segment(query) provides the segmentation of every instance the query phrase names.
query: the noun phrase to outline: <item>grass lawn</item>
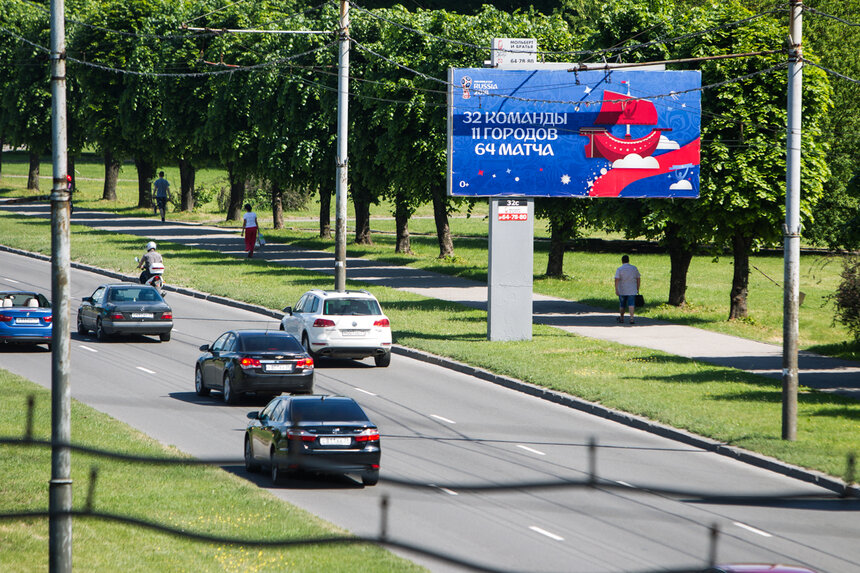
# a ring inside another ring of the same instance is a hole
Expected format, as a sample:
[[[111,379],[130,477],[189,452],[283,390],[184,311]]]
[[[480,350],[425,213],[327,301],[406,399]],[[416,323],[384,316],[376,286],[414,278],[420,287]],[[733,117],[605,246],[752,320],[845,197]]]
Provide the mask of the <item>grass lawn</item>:
[[[344,536],[345,532],[300,509],[278,499],[244,479],[210,466],[156,466],[112,460],[80,453],[72,453],[73,509],[83,510],[91,467],[99,467],[93,510],[124,515],[191,532],[228,537],[276,540]],[[313,572],[326,571],[355,572],[424,571],[420,567],[373,545],[330,545],[285,549],[248,547],[196,542],[152,530],[90,518],[73,518],[73,560],[75,571],[213,571],[236,572],[282,571]],[[47,511],[51,453],[48,447],[0,446],[0,512]],[[134,455],[178,457],[180,453],[83,404],[72,402],[72,438],[75,443]],[[0,369],[0,437],[22,436],[25,427],[27,396],[35,395],[34,438],[50,440],[51,404],[50,391]],[[48,571],[48,519],[0,520],[0,570],[9,573]]]
[[[857,452],[860,441],[860,401],[803,389],[799,396],[798,441],[781,441],[781,382],[642,348],[628,347],[569,334],[550,327],[536,325],[532,342],[486,341],[486,312],[382,287],[373,289],[391,319],[396,343],[421,349],[584,398],[836,476],[844,475],[848,453]],[[183,245],[162,242],[159,249],[170,262],[170,282],[277,309],[292,303],[308,288],[330,288],[332,278],[255,259],[235,258]],[[71,259],[110,269],[128,272],[128,262],[140,249],[140,238],[72,226]],[[46,220],[29,219],[21,221],[7,215],[0,215],[0,236],[6,244],[48,254],[50,224]],[[348,283],[348,288],[361,288],[359,283]]]
[[[648,304],[638,312],[644,316],[698,327],[770,343],[782,344],[782,287],[783,261],[781,256],[761,255],[752,257],[749,285],[749,318],[728,322],[729,296],[733,267],[732,257],[694,256],[688,275],[687,307],[679,308],[665,304],[669,287],[669,258],[663,254],[634,254],[631,259],[643,275],[642,290]],[[421,206],[410,222],[413,255],[394,254],[395,239],[391,205],[386,203],[374,207],[372,211],[373,246],[348,244],[348,256],[364,257],[386,263],[410,266],[481,281],[487,278],[487,201],[471,205],[464,201],[450,220],[455,240],[455,257],[440,261],[431,205]],[[806,294],[800,315],[800,348],[847,359],[860,360],[860,344],[854,342],[847,328],[833,321],[834,307],[828,298],[837,287],[842,266],[840,256],[806,255],[801,257],[800,290]],[[565,279],[544,278],[548,251],[546,221],[535,222],[534,292],[573,300],[608,309],[617,309],[612,283],[615,269],[620,263],[620,254],[576,251],[565,255]],[[154,216],[151,212],[137,208],[136,170],[132,164],[125,164],[121,170],[116,202],[102,201],[103,167],[100,157],[88,155],[76,162],[78,182],[75,202],[79,207],[104,210],[127,215]],[[285,229],[273,231],[267,205],[257,207],[267,239],[313,249],[333,251],[335,242],[318,238],[318,198],[310,198],[303,209],[285,212]],[[5,153],[0,197],[25,195],[26,155],[19,153]],[[202,222],[238,227],[240,222],[226,222],[214,198],[191,213],[172,212],[169,217],[174,220]],[[201,169],[197,175],[197,186],[206,190],[228,185],[223,170]],[[178,192],[179,168],[165,167],[166,177],[173,182],[174,193]],[[51,174],[51,164],[42,163],[42,174]],[[599,233],[598,238],[621,238]]]

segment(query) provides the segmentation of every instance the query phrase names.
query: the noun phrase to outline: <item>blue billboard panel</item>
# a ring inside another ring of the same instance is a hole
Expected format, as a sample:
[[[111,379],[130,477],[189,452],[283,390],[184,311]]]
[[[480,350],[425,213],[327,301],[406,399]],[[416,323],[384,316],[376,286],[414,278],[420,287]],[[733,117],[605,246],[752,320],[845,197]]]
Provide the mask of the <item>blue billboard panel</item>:
[[[488,68],[456,68],[449,70],[448,143],[448,194],[469,197],[523,196],[560,197],[697,198],[699,194],[700,138],[701,115],[700,96],[701,76],[699,71],[629,71],[503,70]]]

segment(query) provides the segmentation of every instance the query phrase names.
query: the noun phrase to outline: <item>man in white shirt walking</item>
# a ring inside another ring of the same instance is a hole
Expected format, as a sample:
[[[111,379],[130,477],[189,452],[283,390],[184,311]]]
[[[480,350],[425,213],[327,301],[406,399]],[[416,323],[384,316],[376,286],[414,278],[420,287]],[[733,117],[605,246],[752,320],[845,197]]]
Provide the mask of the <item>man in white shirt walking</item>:
[[[625,254],[622,258],[622,264],[616,271],[614,279],[616,295],[619,297],[619,309],[620,315],[617,319],[617,322],[622,323],[624,322],[625,307],[627,307],[630,315],[630,324],[634,324],[635,299],[639,292],[641,276],[637,268],[629,263],[629,256]]]

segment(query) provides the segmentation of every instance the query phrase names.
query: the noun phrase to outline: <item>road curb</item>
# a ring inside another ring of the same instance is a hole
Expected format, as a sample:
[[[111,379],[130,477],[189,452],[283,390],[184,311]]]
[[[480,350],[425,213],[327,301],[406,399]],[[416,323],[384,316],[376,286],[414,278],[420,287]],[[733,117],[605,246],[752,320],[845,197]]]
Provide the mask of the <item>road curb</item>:
[[[736,447],[635,415],[509,377],[424,351],[393,344],[393,353],[439,366],[539,398],[679,442],[737,460],[744,463],[822,487],[845,497],[860,498],[860,485],[850,485],[842,480],[817,471],[795,466],[767,456]],[[283,317],[283,313],[264,307],[188,288],[164,285],[165,290],[260,314],[279,320]],[[124,274],[81,263],[71,262],[71,267],[120,280],[133,282],[137,280],[136,276]],[[48,256],[0,244],[0,250],[42,260],[51,260]]]

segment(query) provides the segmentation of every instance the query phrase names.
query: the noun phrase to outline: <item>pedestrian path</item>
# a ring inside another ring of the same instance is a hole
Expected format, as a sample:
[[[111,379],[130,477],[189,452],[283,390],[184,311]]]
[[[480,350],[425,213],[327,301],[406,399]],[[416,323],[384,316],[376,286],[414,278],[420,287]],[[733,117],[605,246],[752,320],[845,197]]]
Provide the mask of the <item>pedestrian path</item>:
[[[533,298],[534,323],[549,325],[582,336],[633,346],[644,347],[709,363],[735,368],[778,379],[782,378],[782,347],[696,328],[639,317],[635,326],[616,323],[616,313],[567,300],[535,294]],[[244,244],[237,230],[187,223],[162,223],[156,219],[124,217],[108,213],[76,209],[71,222],[107,231],[136,235],[149,240],[173,242],[239,257],[245,257]],[[367,259],[349,258],[347,262],[347,279],[399,289],[425,296],[482,309],[487,307],[487,284],[413,268],[385,265]],[[860,363],[827,357],[802,351],[799,356],[799,381],[801,385],[860,399]],[[285,244],[269,243],[255,254],[255,258],[330,275],[334,274],[333,254],[296,248]],[[50,217],[50,206],[44,203],[5,204],[0,201],[0,209],[22,216]]]

